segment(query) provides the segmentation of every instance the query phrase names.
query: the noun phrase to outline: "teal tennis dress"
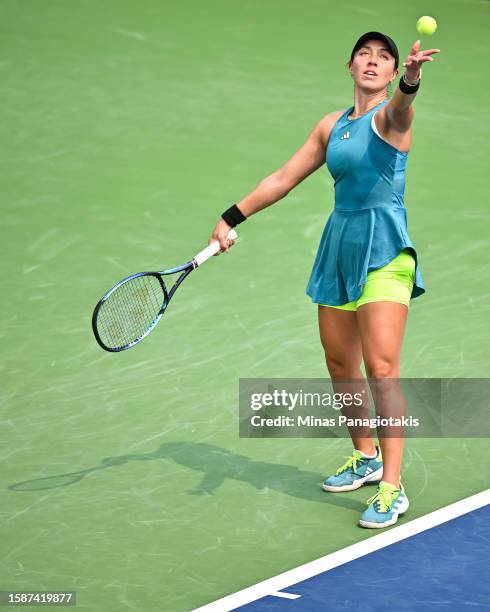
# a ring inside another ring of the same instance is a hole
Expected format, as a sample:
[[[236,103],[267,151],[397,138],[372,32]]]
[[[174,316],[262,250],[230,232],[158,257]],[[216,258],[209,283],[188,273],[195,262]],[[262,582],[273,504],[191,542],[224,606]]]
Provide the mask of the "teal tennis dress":
[[[410,299],[420,296],[425,290],[416,250],[408,234],[406,209],[404,203],[405,173],[408,153],[399,151],[380,137],[374,124],[374,113],[387,102],[386,98],[367,113],[356,119],[347,119],[354,107],[348,108],[332,128],[326,152],[326,165],[335,182],[335,206],[325,225],[306,291],[314,303],[338,306],[359,299],[369,272],[385,265],[395,258],[403,249],[410,248],[416,264],[414,285]]]

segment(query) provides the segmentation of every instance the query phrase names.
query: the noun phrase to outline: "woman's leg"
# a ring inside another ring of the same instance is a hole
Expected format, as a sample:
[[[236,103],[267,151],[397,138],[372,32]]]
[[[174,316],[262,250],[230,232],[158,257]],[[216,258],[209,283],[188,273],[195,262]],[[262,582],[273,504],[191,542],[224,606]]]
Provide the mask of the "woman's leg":
[[[399,375],[400,357],[408,309],[406,305],[400,303],[378,301],[360,305],[357,311],[357,320],[361,341],[363,357],[367,376],[373,379],[382,379],[379,385],[371,385],[375,399],[377,413],[381,415],[398,414],[405,411],[405,402],[397,380]],[[403,428],[390,428],[389,437],[380,437],[380,444],[384,461],[383,480],[399,488],[401,464],[403,451]],[[400,436],[392,437],[397,430]]]
[[[319,328],[321,341],[324,349],[327,367],[336,393],[352,392],[352,384],[339,382],[335,383],[335,379],[355,379],[360,381],[355,383],[357,393],[364,389],[364,397],[368,399],[367,386],[360,368],[362,360],[362,348],[356,315],[356,311],[351,311],[319,305],[318,310]],[[374,455],[376,451],[375,444],[368,428],[348,428],[353,442],[354,448],[368,455]],[[361,410],[357,409],[359,417],[367,417],[367,404]]]

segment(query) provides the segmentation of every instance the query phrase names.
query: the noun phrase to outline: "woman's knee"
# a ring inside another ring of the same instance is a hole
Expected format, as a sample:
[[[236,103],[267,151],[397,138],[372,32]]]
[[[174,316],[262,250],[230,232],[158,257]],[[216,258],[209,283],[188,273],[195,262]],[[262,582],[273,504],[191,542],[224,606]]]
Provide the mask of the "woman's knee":
[[[370,378],[376,379],[391,378],[397,378],[399,374],[399,363],[388,359],[378,358],[380,359],[375,359],[369,362],[365,362],[366,375]]]
[[[360,373],[360,368],[362,361],[362,352],[360,344],[354,343],[348,346],[342,343],[337,343],[327,342],[322,337],[322,344],[325,356],[326,365],[331,378],[357,378]]]
[[[331,378],[358,378],[360,374],[360,361],[350,358],[351,359],[344,358],[344,359],[328,355],[326,351],[325,355],[327,367]]]

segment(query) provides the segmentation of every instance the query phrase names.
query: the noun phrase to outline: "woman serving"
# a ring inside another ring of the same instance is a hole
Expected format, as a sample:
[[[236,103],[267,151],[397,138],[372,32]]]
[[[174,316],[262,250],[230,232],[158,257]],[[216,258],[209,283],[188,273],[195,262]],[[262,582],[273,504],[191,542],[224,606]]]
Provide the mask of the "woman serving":
[[[360,367],[363,360],[368,379],[398,379],[401,348],[410,300],[425,292],[416,249],[408,234],[404,195],[406,162],[411,144],[411,126],[414,116],[412,104],[420,85],[421,68],[439,49],[420,51],[420,41],[415,42],[404,65],[406,69],[392,97],[388,99],[388,87],[398,76],[398,50],[392,38],[379,32],[367,32],[355,43],[347,66],[354,83],[354,105],[345,111],[335,111],[322,118],[304,143],[286,164],[260,182],[253,191],[222,214],[209,240],[219,240],[223,253],[234,244],[225,238],[230,229],[257,212],[278,201],[325,162],[335,182],[335,206],[325,226],[306,291],[318,308],[319,331],[331,380],[354,379],[359,381],[358,389],[366,385]],[[378,492],[368,500],[368,505],[359,522],[362,526],[378,528],[394,524],[408,508],[408,499],[400,479],[404,437],[379,437],[380,449],[375,443],[370,430],[357,427],[348,429],[355,448],[346,463],[324,482],[323,489],[333,492],[354,490],[368,482],[379,482]],[[393,390],[383,397],[382,384],[376,396],[376,412]]]

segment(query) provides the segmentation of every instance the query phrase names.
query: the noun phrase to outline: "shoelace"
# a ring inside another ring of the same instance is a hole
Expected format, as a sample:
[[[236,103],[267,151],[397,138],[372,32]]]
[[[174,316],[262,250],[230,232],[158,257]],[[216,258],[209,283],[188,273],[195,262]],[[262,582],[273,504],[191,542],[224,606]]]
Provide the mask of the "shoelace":
[[[362,459],[363,458],[355,454],[351,455],[353,456],[347,457],[343,457],[347,459],[346,463],[342,466],[336,471],[336,475],[338,475],[344,471],[350,468],[352,468],[355,473],[357,467],[357,463],[361,461]]]
[[[390,507],[392,503],[399,493],[399,491],[383,487],[380,487],[375,495],[368,499],[366,503],[367,503],[368,507],[371,503],[378,504],[378,508],[377,509],[381,512],[386,512]]]

